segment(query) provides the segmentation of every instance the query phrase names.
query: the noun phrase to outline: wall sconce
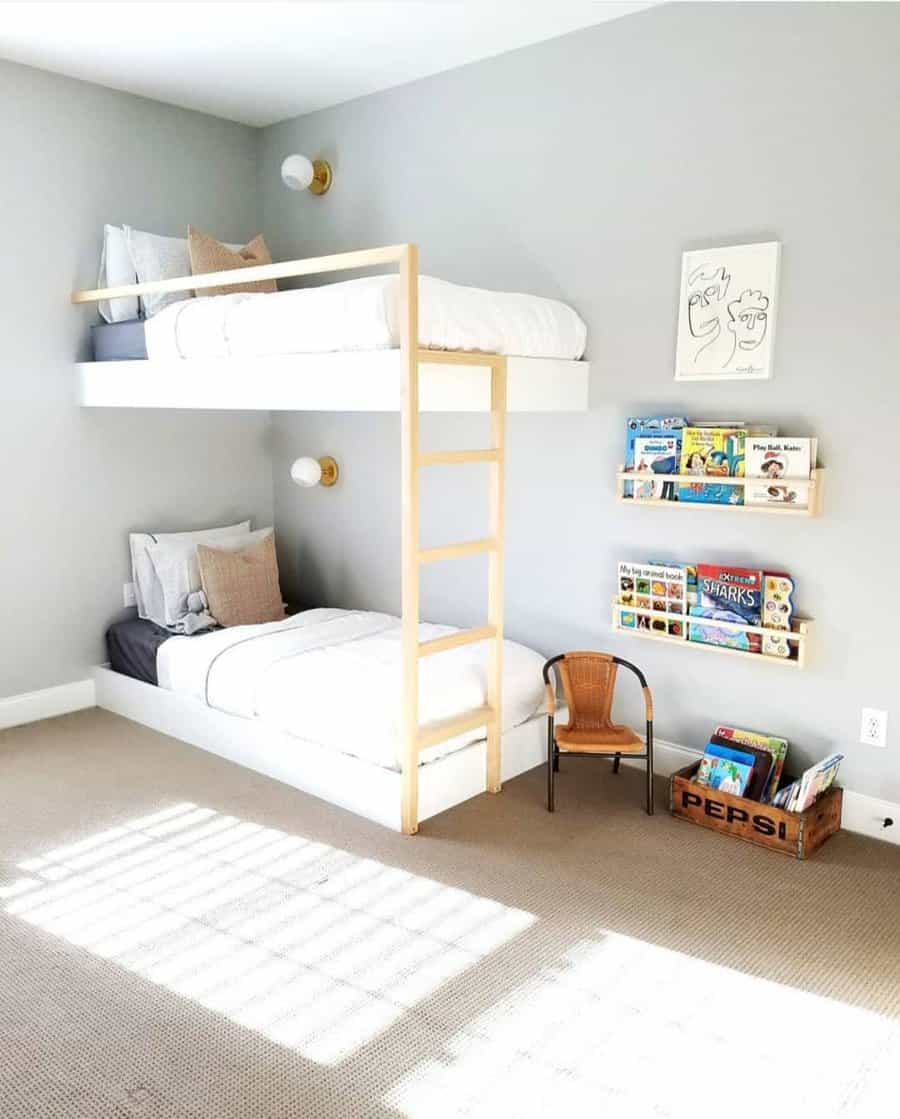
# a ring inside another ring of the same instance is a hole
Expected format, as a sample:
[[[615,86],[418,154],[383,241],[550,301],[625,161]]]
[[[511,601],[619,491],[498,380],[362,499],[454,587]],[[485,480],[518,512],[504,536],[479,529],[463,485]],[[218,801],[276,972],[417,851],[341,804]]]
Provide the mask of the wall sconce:
[[[292,190],[298,191],[309,189],[314,195],[321,195],[327,192],[332,182],[332,168],[326,160],[320,159],[311,160],[302,154],[293,154],[285,158],[281,167],[281,175],[284,185]]]
[[[339,479],[339,466],[332,456],[325,456],[319,459],[308,457],[302,457],[295,460],[291,467],[291,478],[299,486],[307,488],[320,484],[326,487],[333,487]]]

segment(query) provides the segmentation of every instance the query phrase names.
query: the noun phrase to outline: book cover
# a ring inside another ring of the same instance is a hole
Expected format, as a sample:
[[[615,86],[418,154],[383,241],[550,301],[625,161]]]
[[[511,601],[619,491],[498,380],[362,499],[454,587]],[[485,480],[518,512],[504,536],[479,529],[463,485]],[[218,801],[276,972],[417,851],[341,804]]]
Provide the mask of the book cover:
[[[754,760],[751,777],[744,795],[749,799],[761,801],[768,787],[775,762],[772,752],[760,746],[741,743],[740,750],[752,756]],[[721,749],[734,749],[734,743],[730,740],[718,735],[713,735],[707,748],[707,752],[714,753],[714,747]]]
[[[808,507],[810,488],[809,481],[811,468],[816,465],[816,440],[811,438],[764,438],[749,436],[746,442],[746,457],[745,466],[748,483],[746,490],[746,503],[757,505],[787,504],[800,508]]]
[[[669,436],[641,437],[634,440],[634,473],[643,480],[633,482],[633,497],[638,500],[657,499],[673,500],[677,498],[676,485],[673,480],[664,478],[668,475],[677,475],[680,461],[680,437],[677,433]]]
[[[628,611],[618,610],[619,623],[624,628],[643,629],[678,639],[685,638],[683,617],[686,611],[687,572],[684,566],[647,563],[639,564],[623,561],[618,564],[618,603],[620,607],[628,607]]]
[[[764,573],[763,586],[763,627],[780,633],[764,634],[762,642],[762,652],[767,655],[790,658],[792,654],[792,644],[780,634],[790,632],[794,607],[793,596],[795,585],[791,577],[785,573]]]
[[[785,786],[776,792],[771,801],[773,807],[780,808],[790,812],[790,803],[796,795],[799,790],[799,779]]]
[[[776,794],[773,804],[794,812],[802,812],[809,807],[833,784],[844,756],[839,753],[832,755],[806,770],[800,778]]]
[[[753,769],[754,757],[750,755],[709,744],[706,750],[694,779],[696,783],[715,790],[740,796],[744,794]],[[713,753],[714,749],[720,752]]]
[[[699,480],[679,483],[678,496],[680,501],[711,504],[743,504],[743,487],[715,482],[716,478],[743,477],[746,430],[737,428],[688,426],[682,430],[680,475],[694,477]]]
[[[625,469],[630,470],[634,468],[634,442],[640,438],[655,438],[671,435],[675,432],[679,432],[690,423],[685,416],[658,416],[629,417],[626,424]]]
[[[719,621],[761,626],[763,572],[735,567],[702,564],[697,566],[698,603],[690,608],[692,618],[708,619],[710,624],[690,621],[688,639],[696,642],[723,646],[756,653],[761,652],[762,644],[761,635],[717,626],[711,623]]]
[[[781,737],[764,734],[726,725],[718,725],[715,730],[713,740],[718,739],[737,747],[743,746],[763,749],[771,753],[774,763],[765,789],[761,798],[764,803],[768,803],[780,783],[789,741]]]
[[[697,569],[695,565],[689,564],[673,564],[663,560],[650,559],[648,562],[654,565],[661,565],[676,569],[683,572],[685,576],[686,594],[686,602],[689,606],[697,603]]]
[[[640,439],[657,439],[676,435],[680,438],[680,432],[689,422],[686,416],[651,415],[653,416],[629,417],[626,422],[626,438],[624,467],[627,472],[635,469],[635,442]],[[624,496],[633,496],[632,483],[625,482]],[[677,473],[677,464],[672,473]]]

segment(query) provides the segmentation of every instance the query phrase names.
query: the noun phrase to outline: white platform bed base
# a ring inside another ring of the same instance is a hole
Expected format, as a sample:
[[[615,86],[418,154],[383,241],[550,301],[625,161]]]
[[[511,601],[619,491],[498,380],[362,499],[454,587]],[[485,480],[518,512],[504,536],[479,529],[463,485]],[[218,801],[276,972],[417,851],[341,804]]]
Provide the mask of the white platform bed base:
[[[400,412],[402,405],[403,367],[399,349],[243,358],[218,358],[163,361],[135,360],[78,363],[79,401],[83,407],[227,410],[371,412]],[[507,359],[508,412],[575,412],[588,410],[589,362],[513,356]],[[429,351],[420,350],[420,412],[489,412],[491,408],[491,372],[478,363],[449,365],[445,359],[429,360]]]
[[[403,831],[401,774],[268,727],[263,723],[220,712],[191,697],[150,685],[104,667],[95,668],[96,705],[308,793],[392,829]],[[420,822],[486,791],[487,758],[485,740],[460,749],[436,761],[418,767],[418,817]],[[506,781],[546,761],[546,716],[537,715],[502,736],[501,777]]]

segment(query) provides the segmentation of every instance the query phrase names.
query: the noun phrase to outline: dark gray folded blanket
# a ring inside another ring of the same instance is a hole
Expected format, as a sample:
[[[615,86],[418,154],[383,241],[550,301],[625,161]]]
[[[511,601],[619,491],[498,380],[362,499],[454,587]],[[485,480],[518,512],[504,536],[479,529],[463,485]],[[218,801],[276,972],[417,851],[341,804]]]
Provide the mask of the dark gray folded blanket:
[[[173,635],[168,630],[148,620],[130,619],[110,625],[105,636],[110,666],[113,670],[154,685],[158,685],[156,657],[159,647]]]

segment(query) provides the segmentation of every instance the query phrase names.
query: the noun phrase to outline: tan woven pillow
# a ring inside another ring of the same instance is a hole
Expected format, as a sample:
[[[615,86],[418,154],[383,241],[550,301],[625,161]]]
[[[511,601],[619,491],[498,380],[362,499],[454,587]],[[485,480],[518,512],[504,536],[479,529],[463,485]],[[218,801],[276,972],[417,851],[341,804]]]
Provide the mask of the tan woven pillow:
[[[234,270],[272,263],[271,256],[263,236],[259,235],[236,251],[189,225],[188,240],[192,275],[229,270]],[[196,292],[196,296],[208,296],[239,292],[259,292],[270,293],[278,291],[274,279],[201,289]]]
[[[212,616],[223,626],[249,625],[282,620],[285,615],[280,588],[274,535],[269,535],[257,544],[241,551],[227,551],[203,545],[196,546],[202,585]]]

